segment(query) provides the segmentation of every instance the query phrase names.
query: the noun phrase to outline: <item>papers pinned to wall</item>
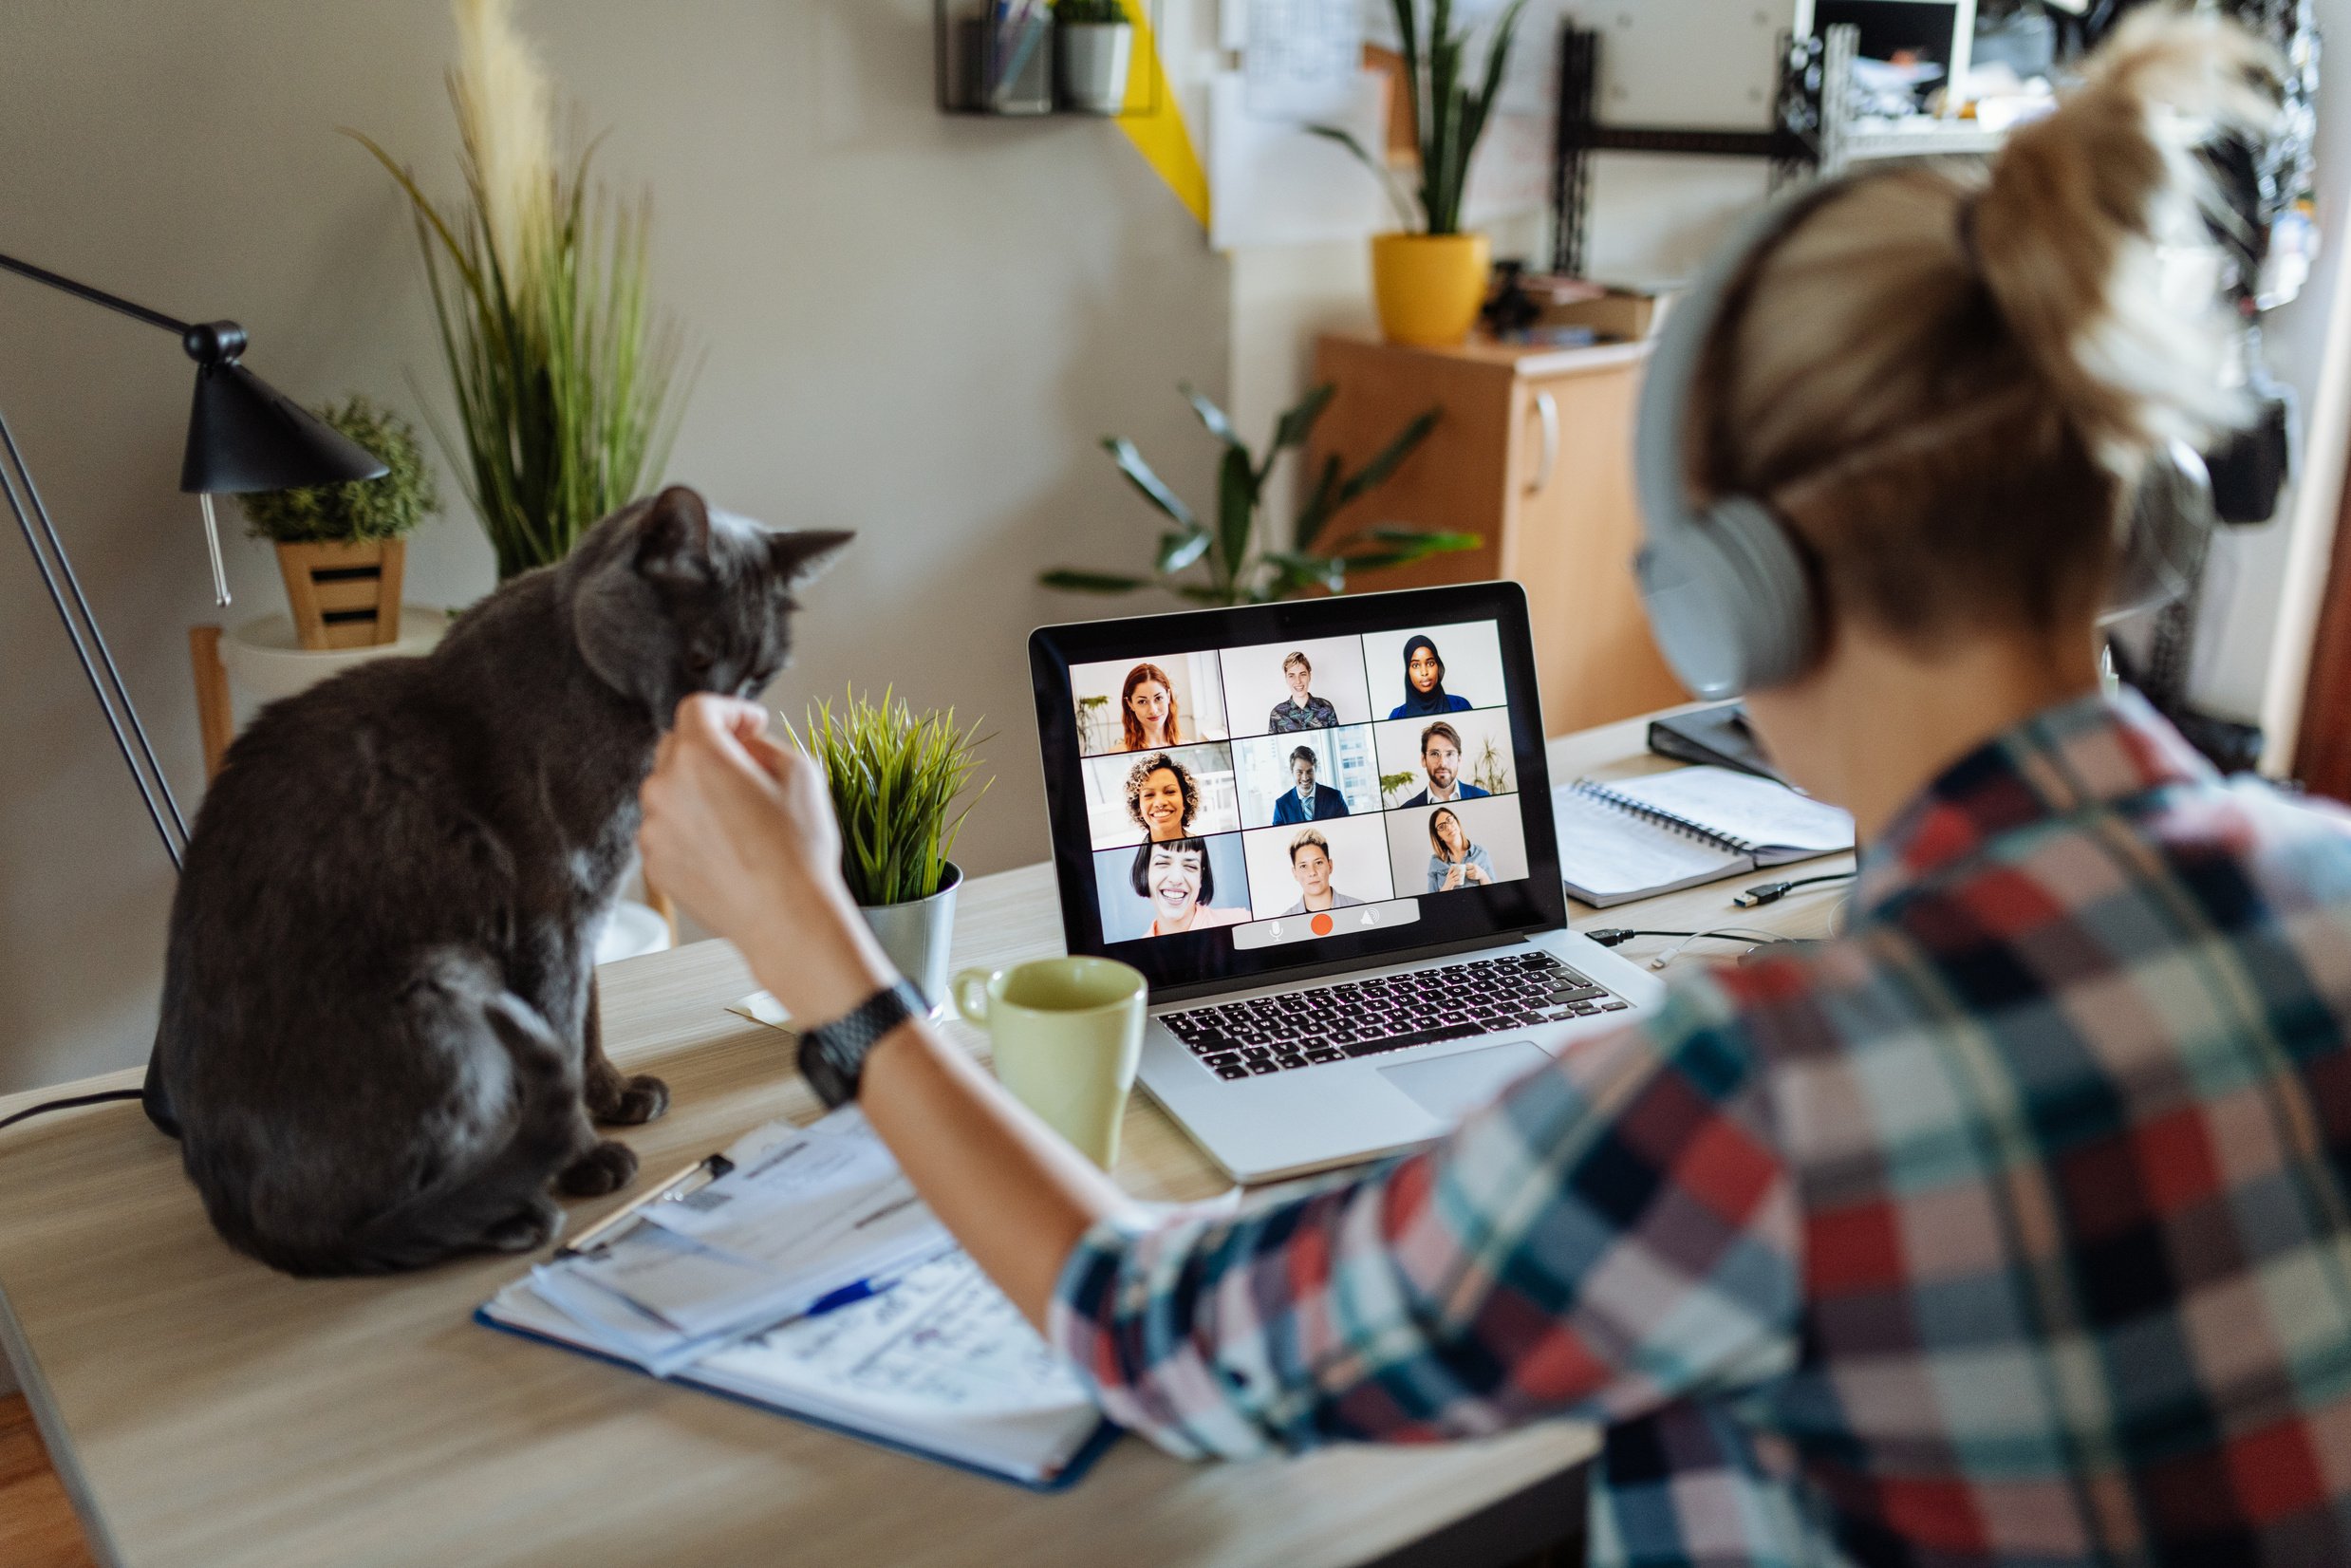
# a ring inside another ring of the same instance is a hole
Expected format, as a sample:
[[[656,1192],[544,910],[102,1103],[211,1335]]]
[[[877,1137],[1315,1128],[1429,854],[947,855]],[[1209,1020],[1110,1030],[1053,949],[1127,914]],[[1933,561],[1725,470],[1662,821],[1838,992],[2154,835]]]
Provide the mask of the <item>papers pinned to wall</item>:
[[[1224,72],[1212,80],[1210,97],[1211,243],[1219,249],[1357,239],[1397,224],[1378,177],[1343,147],[1308,130],[1301,120],[1262,116],[1252,111],[1246,72]],[[1357,69],[1334,110],[1317,121],[1351,132],[1362,147],[1379,149],[1386,134],[1386,90],[1383,77]]]
[[[1225,14],[1241,18],[1241,39],[1226,46],[1241,52],[1249,113],[1262,119],[1314,121],[1345,112],[1354,97],[1361,67],[1363,12],[1361,0],[1226,0]]]

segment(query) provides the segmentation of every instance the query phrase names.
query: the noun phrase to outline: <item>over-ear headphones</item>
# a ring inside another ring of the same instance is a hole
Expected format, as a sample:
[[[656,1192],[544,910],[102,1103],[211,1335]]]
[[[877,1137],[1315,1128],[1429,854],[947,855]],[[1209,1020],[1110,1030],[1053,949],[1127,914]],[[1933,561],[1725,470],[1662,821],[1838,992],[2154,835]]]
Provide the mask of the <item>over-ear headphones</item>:
[[[1763,499],[1734,494],[1715,497],[1701,510],[1691,506],[1686,444],[1689,412],[1701,365],[1729,295],[1751,261],[1844,186],[1832,180],[1774,202],[1740,224],[1669,312],[1651,353],[1638,407],[1633,463],[1644,534],[1633,567],[1655,641],[1676,676],[1696,697],[1721,698],[1785,682],[1802,674],[1817,651],[1819,612],[1802,556],[1788,527]],[[2159,607],[2186,590],[2215,522],[2205,466],[2191,448],[2177,444],[2151,462],[2125,513],[2125,533],[2103,620]]]

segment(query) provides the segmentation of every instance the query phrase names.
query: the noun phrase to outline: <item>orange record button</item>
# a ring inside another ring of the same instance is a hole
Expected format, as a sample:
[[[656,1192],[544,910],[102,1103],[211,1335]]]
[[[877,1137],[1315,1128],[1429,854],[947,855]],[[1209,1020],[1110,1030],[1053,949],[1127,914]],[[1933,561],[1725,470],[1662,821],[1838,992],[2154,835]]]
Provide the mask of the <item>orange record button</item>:
[[[1311,927],[1316,935],[1328,935],[1334,927],[1334,924],[1329,914],[1316,914],[1311,922]]]

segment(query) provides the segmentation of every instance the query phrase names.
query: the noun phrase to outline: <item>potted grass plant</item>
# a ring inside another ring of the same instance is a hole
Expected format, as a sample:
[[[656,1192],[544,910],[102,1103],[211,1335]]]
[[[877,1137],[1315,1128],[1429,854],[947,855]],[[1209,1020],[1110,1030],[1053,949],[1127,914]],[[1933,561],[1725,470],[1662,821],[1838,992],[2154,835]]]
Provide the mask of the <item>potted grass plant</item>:
[[[952,708],[917,713],[889,688],[876,703],[850,690],[838,710],[827,700],[807,712],[805,737],[794,732],[793,739],[824,771],[842,835],[844,871],[852,895],[886,955],[938,1010],[945,1001],[955,894],[963,875],[950,857],[962,824],[993,780],[969,789],[980,767],[979,725],[960,730]]]
[[[1391,0],[1400,42],[1404,113],[1409,118],[1418,157],[1418,182],[1408,190],[1382,160],[1346,130],[1322,124],[1309,129],[1348,148],[1380,180],[1403,220],[1403,232],[1375,235],[1371,242],[1375,301],[1384,335],[1392,342],[1436,346],[1456,345],[1466,338],[1487,292],[1492,255],[1486,235],[1462,232],[1461,215],[1472,160],[1500,91],[1524,0],[1511,0],[1495,15],[1481,80],[1472,84],[1468,59],[1474,28],[1455,25],[1453,0]]]
[[[435,428],[494,549],[500,581],[563,558],[588,526],[658,486],[683,401],[676,378],[680,333],[651,307],[647,245],[649,199],[625,204],[589,190],[590,145],[567,163],[556,157],[552,87],[531,44],[511,25],[511,0],[454,0],[461,56],[447,84],[457,122],[464,200],[444,205],[430,198],[414,174],[373,140],[346,129],[392,175],[410,205],[457,409],[458,442]]]
[[[1054,0],[1054,33],[1061,95],[1065,104],[1084,113],[1116,116],[1125,108],[1132,57],[1132,26],[1120,0]]]
[[[342,404],[328,404],[314,411],[325,423],[381,457],[389,472],[378,477],[318,488],[255,493],[240,498],[251,535],[273,542],[298,639],[304,650],[324,651],[391,644],[400,638],[405,535],[439,509],[438,494],[413,427],[403,419],[356,395]]]
[[[1040,574],[1041,586],[1070,591],[1115,595],[1155,586],[1200,605],[1227,606],[1270,603],[1313,591],[1344,592],[1350,572],[1380,569],[1481,546],[1477,534],[1392,527],[1368,528],[1334,551],[1321,543],[1322,532],[1337,511],[1384,483],[1436,426],[1441,411],[1432,407],[1411,420],[1361,468],[1348,474],[1336,453],[1329,455],[1295,521],[1291,550],[1268,548],[1259,536],[1259,513],[1268,476],[1283,452],[1304,445],[1336,388],[1325,383],[1278,418],[1263,460],[1259,460],[1220,407],[1187,385],[1181,389],[1207,431],[1224,444],[1214,526],[1203,522],[1155,473],[1129,439],[1107,436],[1102,441],[1131,487],[1174,528],[1162,534],[1148,576],[1063,567]]]

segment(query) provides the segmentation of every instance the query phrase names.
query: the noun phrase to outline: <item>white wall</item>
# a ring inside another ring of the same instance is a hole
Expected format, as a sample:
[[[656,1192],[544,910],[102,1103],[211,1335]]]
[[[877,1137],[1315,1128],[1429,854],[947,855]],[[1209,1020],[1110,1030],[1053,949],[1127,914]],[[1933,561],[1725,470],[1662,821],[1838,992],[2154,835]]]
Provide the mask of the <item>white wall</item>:
[[[1031,586],[1041,564],[1132,565],[1153,532],[1092,442],[1108,430],[1134,436],[1187,491],[1204,492],[1213,454],[1173,389],[1184,379],[1221,396],[1227,383],[1227,267],[1112,124],[950,120],[933,110],[928,0],[710,0],[662,8],[614,0],[540,1],[521,12],[590,130],[608,129],[600,168],[624,190],[656,189],[656,288],[708,355],[670,471],[731,508],[786,526],[853,526],[865,542],[809,599],[798,664],[773,695],[786,712],[851,680],[990,720],[997,785],[967,831],[961,856],[979,871],[1036,859],[1046,848],[1022,641],[1033,624],[1092,610]],[[14,0],[0,29],[0,248],[182,316],[242,320],[255,370],[306,401],[359,389],[415,412],[410,372],[437,405],[446,397],[406,216],[386,177],[335,126],[358,125],[416,164],[436,192],[456,185],[442,70],[454,48],[444,0],[326,7],[283,0],[220,6]],[[151,1032],[171,876],[18,542],[0,537],[0,1092],[138,1063]],[[175,492],[191,371],[170,338],[12,278],[0,277],[0,395],[184,801],[201,793],[184,633],[212,609],[192,501]],[[411,601],[463,605],[491,587],[491,555],[451,486],[451,512],[410,550]],[[283,608],[267,547],[230,540],[234,618]],[[1191,8],[1173,4],[1169,30],[1187,37]]]

